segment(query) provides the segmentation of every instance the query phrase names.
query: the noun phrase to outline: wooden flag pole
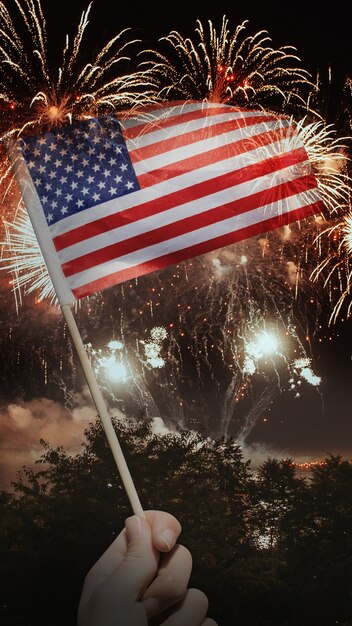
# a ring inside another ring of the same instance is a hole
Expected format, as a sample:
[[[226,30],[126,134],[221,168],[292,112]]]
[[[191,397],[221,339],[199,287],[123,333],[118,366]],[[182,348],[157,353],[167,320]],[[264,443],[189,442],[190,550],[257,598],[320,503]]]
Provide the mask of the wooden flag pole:
[[[102,394],[87,354],[73,314],[69,304],[63,304],[61,308],[68,327],[92,396],[94,402],[102,423],[119,472],[133,511],[135,515],[145,518],[145,514],[142,507],[121,448],[116,433],[114,429]]]
[[[102,423],[119,472],[133,511],[138,516],[145,518],[145,514],[142,507],[121,448],[110,418],[106,405],[87,354],[71,309],[71,305],[65,302],[72,302],[72,294],[65,284],[54,246],[51,237],[46,236],[48,227],[38,194],[35,188],[27,166],[23,158],[19,158],[15,144],[9,141],[8,152],[13,168],[15,177],[19,185],[26,208],[30,207],[29,216],[57,296],[60,303],[63,315],[69,330],[97,411]]]

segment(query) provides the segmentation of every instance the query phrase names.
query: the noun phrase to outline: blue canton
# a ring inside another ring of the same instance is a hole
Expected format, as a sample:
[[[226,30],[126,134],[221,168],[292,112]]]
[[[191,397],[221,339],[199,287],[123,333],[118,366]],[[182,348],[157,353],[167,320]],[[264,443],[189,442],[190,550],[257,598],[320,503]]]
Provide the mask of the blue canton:
[[[118,122],[114,117],[85,120],[67,127],[51,131],[39,136],[26,138],[21,141],[22,152],[41,202],[48,225],[53,224],[66,217],[120,196],[137,191],[140,187]]]

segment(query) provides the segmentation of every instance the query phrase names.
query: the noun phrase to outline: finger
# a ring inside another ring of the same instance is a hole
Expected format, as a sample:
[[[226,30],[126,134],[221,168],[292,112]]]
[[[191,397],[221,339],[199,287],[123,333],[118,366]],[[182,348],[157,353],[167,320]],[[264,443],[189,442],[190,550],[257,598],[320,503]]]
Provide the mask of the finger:
[[[147,520],[135,515],[126,519],[125,523],[127,538],[127,551],[123,559],[105,582],[105,585],[119,590],[119,596],[122,598],[128,597],[134,601],[140,600],[149,583],[155,576],[157,572],[159,563],[159,552],[153,547],[151,528]]]
[[[192,568],[192,557],[188,549],[181,545],[176,545],[172,552],[163,555],[160,561],[156,578],[151,583],[146,590],[142,599],[142,604],[149,618],[158,615],[172,606],[182,601],[186,594]]]
[[[83,587],[81,600],[84,604],[92,593],[104,580],[110,576],[123,559],[127,551],[127,538],[126,529],[124,528],[113,542],[93,566],[86,576]],[[181,531],[181,526],[177,519],[172,515],[162,511],[151,510],[145,512],[147,520],[152,529],[152,539],[154,547],[162,552],[172,549]]]
[[[173,548],[182,530],[180,522],[172,515],[166,512],[153,510],[146,511],[146,518],[152,529],[152,538],[154,547],[161,552],[168,552]]]
[[[162,626],[188,626],[203,626],[208,609],[208,601],[207,597],[204,593],[197,589],[192,589],[188,590],[184,599],[175,609],[172,613],[162,624]]]

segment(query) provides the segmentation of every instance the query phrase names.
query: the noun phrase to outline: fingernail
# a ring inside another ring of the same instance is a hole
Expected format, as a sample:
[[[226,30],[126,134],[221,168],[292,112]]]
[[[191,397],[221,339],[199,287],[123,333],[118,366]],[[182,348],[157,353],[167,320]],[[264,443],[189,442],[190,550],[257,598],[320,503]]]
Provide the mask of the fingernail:
[[[125,525],[127,533],[128,542],[135,540],[140,538],[142,534],[142,526],[141,519],[137,516],[131,516],[125,520]]]
[[[165,545],[165,547],[168,551],[172,549],[175,544],[176,538],[174,534],[170,529],[165,529],[161,534],[161,539]]]
[[[147,615],[148,619],[153,617],[159,613],[160,609],[160,602],[155,598],[151,597],[141,601],[141,603]]]

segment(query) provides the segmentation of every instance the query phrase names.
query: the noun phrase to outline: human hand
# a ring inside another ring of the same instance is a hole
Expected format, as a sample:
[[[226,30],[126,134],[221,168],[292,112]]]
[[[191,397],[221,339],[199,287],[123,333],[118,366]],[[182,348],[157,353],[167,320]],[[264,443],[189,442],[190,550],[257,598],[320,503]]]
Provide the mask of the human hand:
[[[182,529],[176,518],[168,513],[160,511],[146,511],[146,520],[135,515],[126,520],[124,529],[87,574],[84,584],[78,610],[77,626],[147,626],[152,624],[162,626],[217,626],[213,619],[207,618],[208,600],[204,593],[197,589],[187,589],[192,567],[192,556],[186,547],[175,543]]]

